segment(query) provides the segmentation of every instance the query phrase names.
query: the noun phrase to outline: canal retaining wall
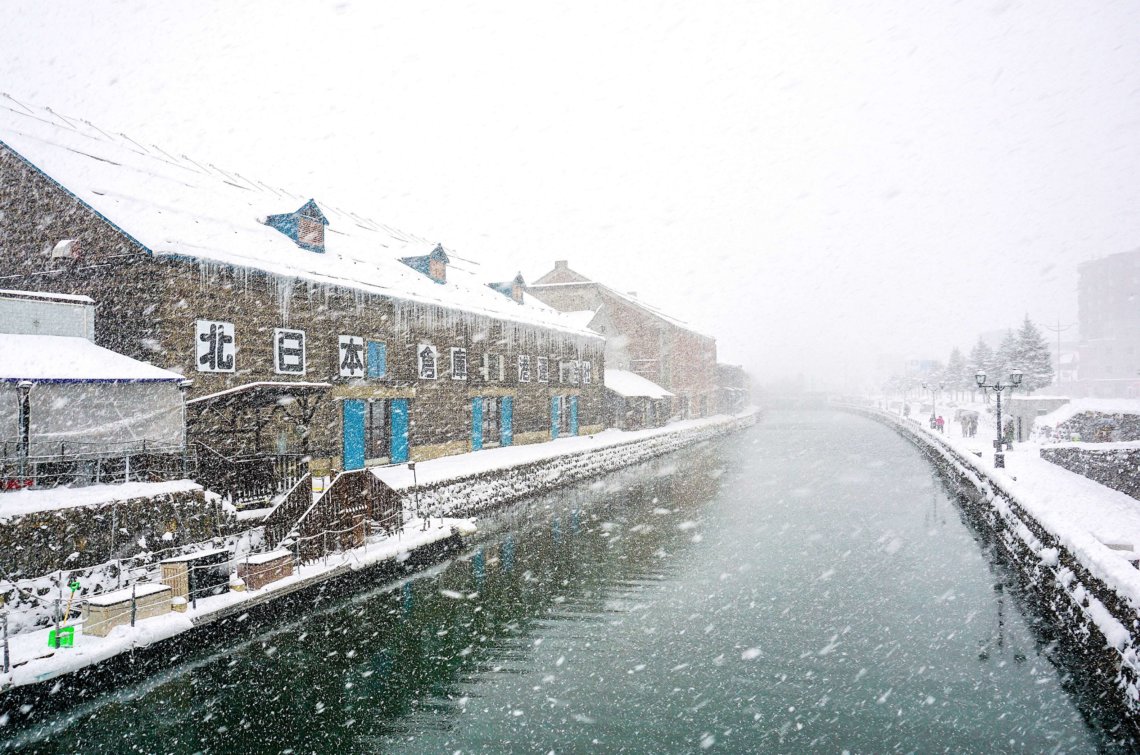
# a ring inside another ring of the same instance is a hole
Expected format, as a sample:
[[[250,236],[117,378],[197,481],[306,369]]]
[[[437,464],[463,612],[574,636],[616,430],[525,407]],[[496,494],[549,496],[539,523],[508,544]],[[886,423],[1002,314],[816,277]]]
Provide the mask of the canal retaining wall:
[[[1091,682],[1113,691],[1107,707],[1119,712],[1134,731],[1140,731],[1140,602],[1137,598],[1133,575],[1118,574],[1095,559],[1090,559],[1043,526],[1027,510],[1026,504],[1007,480],[994,476],[977,457],[962,453],[915,422],[876,410],[839,406],[891,427],[919,448],[955,487],[965,513],[978,525],[985,528],[1023,578],[1031,598],[1050,619],[1067,652],[1079,659]],[[1123,569],[1134,569],[1122,560]]]
[[[406,510],[430,512],[432,516],[465,518],[479,515],[531,496],[539,495],[576,482],[601,476],[750,426],[756,422],[757,414],[749,414],[727,417],[723,420],[631,440],[558,455],[509,467],[482,471],[410,489],[400,491]]]

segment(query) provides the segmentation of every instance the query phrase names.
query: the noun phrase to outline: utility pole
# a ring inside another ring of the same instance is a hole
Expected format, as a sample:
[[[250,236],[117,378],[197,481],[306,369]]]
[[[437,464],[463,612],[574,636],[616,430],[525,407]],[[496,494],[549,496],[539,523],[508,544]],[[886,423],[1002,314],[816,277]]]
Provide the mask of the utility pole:
[[[1056,383],[1059,387],[1061,380],[1061,333],[1066,330],[1075,326],[1078,323],[1071,323],[1062,327],[1058,316],[1056,327],[1046,325],[1042,325],[1043,328],[1057,334],[1057,355],[1056,360],[1057,364],[1056,375]]]

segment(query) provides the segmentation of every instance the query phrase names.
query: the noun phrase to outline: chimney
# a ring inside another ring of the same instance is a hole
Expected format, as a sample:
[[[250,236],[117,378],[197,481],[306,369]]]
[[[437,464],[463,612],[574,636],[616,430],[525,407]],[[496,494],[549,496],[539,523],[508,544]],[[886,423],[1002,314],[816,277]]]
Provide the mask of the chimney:
[[[446,283],[446,269],[449,259],[440,244],[436,246],[428,257],[428,276],[437,283]]]
[[[511,297],[517,304],[523,304],[523,296],[525,284],[525,281],[520,271],[513,280],[511,286]]]

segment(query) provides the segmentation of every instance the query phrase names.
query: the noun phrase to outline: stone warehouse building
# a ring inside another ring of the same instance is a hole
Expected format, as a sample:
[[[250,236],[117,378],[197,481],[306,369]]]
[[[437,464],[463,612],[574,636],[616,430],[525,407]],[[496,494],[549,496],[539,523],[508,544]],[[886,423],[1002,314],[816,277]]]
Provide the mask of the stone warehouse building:
[[[100,302],[95,338],[99,345],[183,374],[194,381],[188,393],[188,434],[200,447],[199,457],[225,461],[309,455],[317,468],[351,469],[373,464],[425,459],[498,445],[529,443],[603,428],[604,339],[555,310],[524,298],[518,280],[505,284],[483,280],[476,265],[441,247],[349,212],[99,130],[84,122],[0,99],[0,288],[88,295]]]
[[[576,314],[578,321],[588,323],[588,327],[606,337],[605,362],[610,369],[628,370],[672,393],[670,410],[673,416],[684,418],[707,416],[718,411],[716,371],[716,342],[714,338],[697,332],[683,322],[640,300],[633,294],[623,293],[587,277],[569,268],[566,260],[559,260],[553,269],[527,287],[527,293],[560,311]]]

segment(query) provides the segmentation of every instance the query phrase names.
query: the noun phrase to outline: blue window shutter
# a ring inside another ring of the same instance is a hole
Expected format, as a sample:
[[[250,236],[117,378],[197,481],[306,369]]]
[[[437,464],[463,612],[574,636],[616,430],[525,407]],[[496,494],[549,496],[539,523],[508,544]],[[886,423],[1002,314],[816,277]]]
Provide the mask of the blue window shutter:
[[[381,378],[386,376],[386,344],[381,342],[369,341],[368,343],[367,372],[369,378]]]

